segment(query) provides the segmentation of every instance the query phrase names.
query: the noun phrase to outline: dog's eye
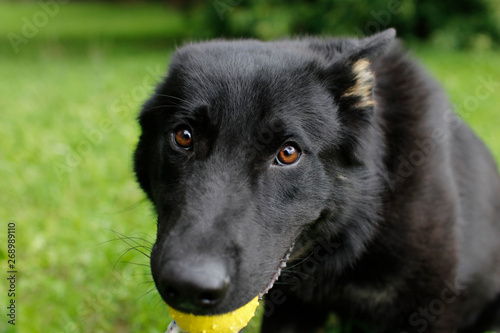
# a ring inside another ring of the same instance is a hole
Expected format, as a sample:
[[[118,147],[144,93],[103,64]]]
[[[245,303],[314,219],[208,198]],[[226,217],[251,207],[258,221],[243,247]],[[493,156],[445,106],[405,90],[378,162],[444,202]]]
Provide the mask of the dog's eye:
[[[174,138],[175,142],[180,148],[187,149],[191,148],[193,144],[193,137],[192,133],[190,129],[185,127],[184,127],[177,129],[175,133],[174,134]]]
[[[296,146],[291,144],[287,144],[282,147],[278,154],[276,158],[277,162],[277,164],[282,165],[289,165],[294,163],[298,161],[300,157],[301,154],[299,150]]]

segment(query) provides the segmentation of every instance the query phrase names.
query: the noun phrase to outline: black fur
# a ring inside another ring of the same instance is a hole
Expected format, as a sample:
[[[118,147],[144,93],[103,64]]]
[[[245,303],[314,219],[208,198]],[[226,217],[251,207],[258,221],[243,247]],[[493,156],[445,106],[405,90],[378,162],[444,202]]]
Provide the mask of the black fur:
[[[154,204],[158,215],[157,240],[150,257],[153,276],[161,296],[179,310],[201,314],[224,313],[238,308],[266,289],[291,246],[295,244],[286,269],[267,295],[262,332],[305,333],[319,331],[332,311],[345,320],[352,319],[375,332],[478,332],[500,326],[500,183],[497,167],[486,147],[450,109],[449,103],[437,83],[402,51],[392,29],[366,39],[305,39],[270,42],[225,40],[186,45],[173,55],[168,76],[144,106],[140,116],[142,132],[135,156],[135,169],[139,183]],[[301,153],[298,162],[283,166],[275,158],[284,145],[292,145]],[[175,143],[175,132],[185,127],[192,133],[193,145],[186,150]],[[195,303],[205,289],[202,303]]]

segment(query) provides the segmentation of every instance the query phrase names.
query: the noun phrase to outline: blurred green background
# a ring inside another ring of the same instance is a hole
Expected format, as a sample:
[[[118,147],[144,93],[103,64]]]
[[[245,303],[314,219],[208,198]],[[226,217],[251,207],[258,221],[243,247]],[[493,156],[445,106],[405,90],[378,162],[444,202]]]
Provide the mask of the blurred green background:
[[[135,182],[130,162],[139,132],[136,117],[140,106],[166,71],[169,57],[176,47],[186,42],[218,37],[246,37],[270,39],[296,35],[339,35],[362,36],[394,26],[413,54],[441,81],[460,114],[488,144],[498,161],[500,150],[498,106],[500,102],[500,63],[499,42],[500,2],[495,0],[352,0],[269,1],[257,0],[172,1],[160,2],[125,1],[94,2],[58,0],[0,1],[0,176],[0,218],[2,222],[0,256],[1,270],[7,272],[7,223],[16,222],[17,250],[17,332],[164,332],[169,321],[165,306],[155,291],[149,271],[147,255],[155,236],[155,217],[149,204]],[[0,304],[5,310],[8,300],[6,283],[0,283]],[[8,324],[3,310],[0,332],[15,332],[14,327]],[[246,332],[255,333],[259,323],[257,318]],[[339,332],[333,318],[329,333]]]

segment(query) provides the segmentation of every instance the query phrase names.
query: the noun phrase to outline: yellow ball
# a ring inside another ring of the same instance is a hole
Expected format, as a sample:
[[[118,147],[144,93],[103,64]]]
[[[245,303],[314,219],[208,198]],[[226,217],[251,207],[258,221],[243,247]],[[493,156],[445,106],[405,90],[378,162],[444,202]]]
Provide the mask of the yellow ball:
[[[182,330],[191,333],[236,333],[245,327],[254,315],[259,304],[258,297],[255,297],[254,299],[245,305],[231,312],[224,314],[209,316],[199,316],[192,314],[185,313],[175,310],[166,304],[171,316]]]

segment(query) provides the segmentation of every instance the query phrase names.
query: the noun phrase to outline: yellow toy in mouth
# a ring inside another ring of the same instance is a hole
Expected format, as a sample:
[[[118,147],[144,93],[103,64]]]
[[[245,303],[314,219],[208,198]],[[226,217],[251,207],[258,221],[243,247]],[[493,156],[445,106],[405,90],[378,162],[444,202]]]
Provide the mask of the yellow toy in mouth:
[[[247,304],[231,312],[219,315],[203,316],[185,313],[176,310],[167,305],[170,315],[179,327],[181,332],[196,333],[237,333],[242,329],[247,326],[252,317],[254,317],[256,310],[259,304],[259,297],[257,296]]]

